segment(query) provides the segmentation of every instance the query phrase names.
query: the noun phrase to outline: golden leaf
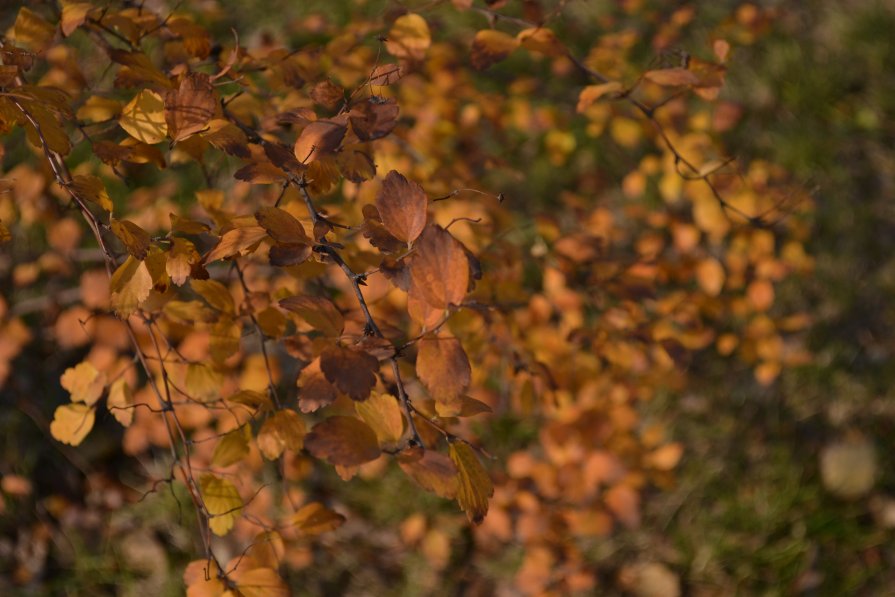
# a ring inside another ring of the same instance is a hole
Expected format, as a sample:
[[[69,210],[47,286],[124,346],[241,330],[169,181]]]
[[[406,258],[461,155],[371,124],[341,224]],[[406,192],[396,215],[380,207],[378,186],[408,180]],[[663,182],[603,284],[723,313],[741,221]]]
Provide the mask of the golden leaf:
[[[294,514],[290,517],[289,522],[294,525],[304,536],[315,536],[332,530],[342,525],[346,521],[345,517],[327,508],[322,504],[318,502],[312,502],[302,507]]]
[[[284,450],[298,451],[303,447],[306,430],[304,422],[300,415],[292,410],[285,409],[276,412],[264,422],[256,439],[259,450],[268,460],[274,460],[280,456]]]
[[[127,260],[116,270],[112,277],[110,285],[111,291],[111,305],[118,315],[122,317],[129,317],[148,297],[153,285],[153,281],[145,262],[137,260],[132,256],[128,256]]]
[[[249,441],[251,438],[251,430],[249,425],[244,425],[224,435],[218,442],[215,448],[212,458],[212,465],[219,467],[226,467],[236,463],[243,459],[249,452]]]
[[[623,89],[621,82],[613,81],[601,84],[586,86],[580,93],[576,109],[578,113],[582,113],[600,98],[605,95],[618,92]]]
[[[102,395],[106,382],[106,375],[95,368],[91,363],[85,361],[72,368],[68,368],[62,375],[60,380],[62,387],[69,391],[73,402],[83,402],[89,406],[94,404]]]
[[[418,14],[408,13],[397,18],[387,36],[386,47],[387,51],[396,57],[409,59],[418,61],[423,59],[431,43],[431,35],[425,19]]]
[[[232,296],[226,286],[215,280],[197,280],[193,279],[190,283],[191,288],[203,298],[210,305],[214,308],[227,314],[231,315],[235,314],[235,304]]]
[[[459,483],[457,495],[457,500],[462,509],[466,512],[469,520],[477,524],[481,523],[487,513],[489,505],[488,501],[494,490],[492,482],[487,472],[481,464],[470,447],[464,443],[456,441],[450,444],[450,457],[457,468],[459,475]]]
[[[113,208],[113,204],[101,179],[92,175],[74,175],[70,184],[71,189],[81,198],[100,205],[106,212],[111,212]]]
[[[124,378],[120,378],[111,384],[106,402],[106,405],[109,411],[122,426],[126,427],[130,426],[134,418],[133,395],[127,383]]]
[[[202,498],[209,515],[209,527],[216,535],[223,536],[232,528],[236,520],[241,514],[243,502],[235,486],[229,481],[210,474],[205,474],[200,477],[199,483]]]
[[[144,89],[137,95],[123,108],[119,121],[120,126],[130,135],[139,141],[149,144],[154,144],[166,139],[168,129],[165,118],[165,102],[159,94],[148,89]]]
[[[128,220],[122,220],[112,219],[110,223],[110,227],[113,233],[125,246],[128,252],[134,257],[141,260],[145,259],[147,254],[150,242],[150,237],[148,233],[139,226]]]
[[[398,401],[395,397],[388,394],[373,393],[366,401],[355,403],[355,410],[361,417],[374,431],[381,445],[386,446],[394,445],[402,438],[404,431],[404,419]]]
[[[498,30],[489,29],[477,32],[473,41],[471,57],[471,63],[476,70],[483,70],[509,56],[519,45],[519,40]]]
[[[54,417],[50,425],[50,433],[58,441],[75,446],[80,444],[93,427],[95,419],[95,413],[92,407],[78,403],[60,406],[55,410]]]

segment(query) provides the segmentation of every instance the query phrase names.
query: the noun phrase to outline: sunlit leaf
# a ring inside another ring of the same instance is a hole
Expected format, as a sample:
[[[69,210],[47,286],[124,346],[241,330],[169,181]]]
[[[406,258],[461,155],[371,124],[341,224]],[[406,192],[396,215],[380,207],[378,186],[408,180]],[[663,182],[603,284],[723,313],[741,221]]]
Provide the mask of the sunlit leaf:
[[[199,478],[199,486],[203,502],[209,514],[209,526],[213,533],[220,536],[226,535],[232,528],[236,520],[242,514],[243,502],[235,486],[228,480],[206,473]]]
[[[155,144],[165,139],[168,133],[168,129],[165,117],[165,108],[164,101],[160,95],[152,90],[144,89],[129,102],[122,110],[119,120],[120,126],[130,135],[139,141],[149,144]]]
[[[56,440],[74,446],[79,445],[89,433],[95,422],[95,410],[86,404],[76,403],[60,406],[55,410],[54,417],[50,424],[50,433]]]

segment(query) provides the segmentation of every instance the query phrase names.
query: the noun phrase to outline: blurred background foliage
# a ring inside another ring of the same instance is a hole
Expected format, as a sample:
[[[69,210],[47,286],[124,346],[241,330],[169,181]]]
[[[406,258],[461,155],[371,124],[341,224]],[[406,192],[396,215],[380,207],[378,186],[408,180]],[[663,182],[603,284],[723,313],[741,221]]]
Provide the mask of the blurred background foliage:
[[[745,162],[760,158],[783,167],[815,202],[806,249],[816,259],[813,274],[788,280],[777,291],[777,305],[810,314],[811,365],[784,369],[774,384],[758,384],[750,369],[701,352],[683,391],[662,393],[642,406],[644,419],[662,421],[671,437],[685,447],[675,479],[646,493],[641,527],[590,540],[583,555],[602,580],[595,593],[722,595],[895,595],[895,394],[895,329],[895,35],[895,9],[889,1],[758,2],[772,14],[755,43],[735,46],[721,99],[741,108],[741,118],[724,135],[724,145]],[[15,371],[34,398],[33,413],[14,408],[5,394],[0,415],[0,459],[4,472],[32,480],[32,497],[17,500],[15,487],[4,487],[4,505],[0,517],[0,576],[16,551],[40,544],[15,535],[22,521],[58,514],[41,496],[83,501],[98,508],[78,510],[79,516],[111,516],[109,524],[97,528],[85,520],[70,521],[66,534],[50,541],[45,585],[22,594],[177,594],[182,590],[178,571],[194,554],[188,511],[166,490],[136,505],[102,504],[104,489],[85,469],[126,470],[136,464],[121,453],[115,424],[106,425],[87,451],[54,450],[31,421],[63,398],[55,380],[69,362],[32,345],[15,361]],[[488,585],[466,586],[469,567],[497,584],[516,575],[525,556],[522,545],[511,546],[487,561],[470,561],[473,542],[471,530],[452,515],[453,506],[423,493],[392,467],[379,476],[343,484],[337,477],[316,479],[319,492],[335,491],[363,521],[350,521],[322,548],[310,547],[315,563],[289,577],[296,594],[405,595],[487,593]],[[639,163],[638,152],[587,137],[583,122],[577,122],[567,160],[551,160],[549,149],[523,137],[495,138],[492,150],[526,174],[521,180],[483,171],[479,187],[504,190],[520,221],[561,205],[562,190],[594,167],[617,183]],[[221,38],[235,23],[247,35],[275,35],[296,46],[315,41],[314,34],[295,25],[314,13],[340,23],[403,9],[403,2],[196,1],[196,12],[222,15],[207,26]],[[600,20],[612,13],[614,27],[634,27],[648,41],[677,3],[655,1],[607,3],[572,1],[561,6],[556,20],[584,44],[588,26],[595,36],[614,33],[599,29]],[[692,3],[695,15],[675,45],[701,52],[708,34],[756,6],[736,2]],[[533,441],[539,430],[524,419],[508,416],[481,421],[476,429],[484,445],[502,458]],[[422,512],[439,532],[415,554],[395,556],[393,527],[414,534],[407,512]],[[571,111],[556,118],[572,120],[577,88],[542,71],[539,90],[546,105],[563,96]],[[527,63],[513,59],[479,75],[479,89],[499,94]],[[433,37],[473,35],[466,16],[436,11]],[[852,494],[836,489],[836,475],[843,467],[873,480]],[[655,22],[618,17],[617,4],[654,7]],[[635,47],[630,61],[648,65],[656,53],[645,41]],[[527,248],[537,240],[534,227],[521,225],[512,238]],[[10,27],[17,11],[4,8],[0,28]],[[432,563],[438,561],[440,584],[432,586]],[[0,579],[0,593],[21,591]],[[7,165],[16,159],[16,148],[7,146]],[[56,372],[24,376],[25,371]],[[88,529],[105,528],[106,537]]]

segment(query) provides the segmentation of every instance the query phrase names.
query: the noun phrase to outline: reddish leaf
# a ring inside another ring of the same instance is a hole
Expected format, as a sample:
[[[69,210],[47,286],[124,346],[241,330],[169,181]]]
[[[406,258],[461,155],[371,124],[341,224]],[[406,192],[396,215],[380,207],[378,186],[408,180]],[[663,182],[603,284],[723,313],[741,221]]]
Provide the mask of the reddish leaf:
[[[444,309],[451,305],[459,305],[467,293],[469,281],[469,263],[462,245],[440,226],[432,225],[425,229],[415,245],[415,251],[411,258],[411,277],[413,290],[434,308]]]
[[[327,380],[354,400],[362,401],[368,398],[372,389],[376,382],[376,373],[380,367],[377,359],[366,352],[337,346],[332,346],[323,351],[320,357],[320,366]]]
[[[325,460],[334,465],[349,466],[355,466],[377,459],[380,454],[379,444],[375,433],[368,425],[356,418],[344,416],[333,416],[317,424],[305,438],[304,446],[313,456]]]

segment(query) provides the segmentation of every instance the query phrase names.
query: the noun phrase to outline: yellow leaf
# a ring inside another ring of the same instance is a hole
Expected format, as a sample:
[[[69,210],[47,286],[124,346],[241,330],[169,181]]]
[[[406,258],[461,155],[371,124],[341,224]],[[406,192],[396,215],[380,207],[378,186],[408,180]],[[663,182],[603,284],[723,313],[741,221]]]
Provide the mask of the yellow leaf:
[[[251,429],[247,424],[224,435],[216,445],[212,458],[212,465],[220,467],[226,467],[236,463],[243,459],[249,453],[249,441],[251,437]]]
[[[72,368],[68,368],[61,377],[60,381],[63,388],[69,391],[73,402],[82,402],[89,406],[94,404],[101,396],[106,383],[106,374],[99,371],[90,363],[85,361]]]
[[[44,49],[49,43],[55,35],[55,27],[37,14],[26,7],[22,7],[18,14],[13,29],[13,33],[15,37],[16,45],[23,46],[34,51],[38,52]]]
[[[565,54],[565,48],[552,30],[544,27],[537,27],[524,30],[518,33],[516,37],[523,47],[530,51],[535,51],[553,57],[561,56]]]
[[[144,89],[123,108],[119,121],[120,126],[129,134],[136,139],[144,143],[151,144],[157,143],[166,138],[168,130],[165,118],[165,107],[163,98],[152,90]]]
[[[381,445],[388,445],[397,443],[402,438],[404,430],[404,420],[397,398],[388,394],[374,393],[365,401],[355,403],[355,409],[361,417],[374,431]]]
[[[473,41],[471,57],[471,63],[476,70],[483,70],[509,56],[519,45],[519,40],[503,32],[491,29],[478,31]]]
[[[108,409],[111,413],[122,426],[127,427],[132,423],[134,417],[133,398],[132,393],[124,378],[118,378],[110,387],[106,403]]]
[[[80,444],[93,427],[95,419],[95,413],[92,407],[78,403],[60,406],[55,411],[53,420],[50,425],[50,433],[58,441],[75,446]]]
[[[153,285],[152,278],[144,261],[140,261],[129,255],[127,260],[116,270],[111,279],[111,305],[120,317],[129,317],[148,297]]]
[[[421,61],[431,43],[431,35],[425,19],[418,14],[408,13],[396,19],[387,37],[386,48],[393,56]]]
[[[147,254],[150,242],[150,237],[148,233],[139,226],[128,220],[122,220],[112,219],[110,223],[110,227],[113,233],[125,246],[128,252],[134,257],[141,260],[145,259]]]
[[[212,368],[199,363],[190,363],[187,368],[187,371],[184,383],[186,392],[194,399],[203,402],[210,401],[220,398],[220,390],[223,380],[223,376]]]
[[[256,442],[263,455],[270,460],[276,459],[287,449],[294,451],[300,450],[303,446],[306,429],[303,419],[293,410],[280,410],[267,419],[260,429]]]
[[[236,520],[241,514],[243,502],[235,486],[229,481],[210,474],[204,474],[199,481],[202,498],[209,515],[209,526],[216,535],[223,536],[232,528]]]
[[[469,520],[477,524],[481,523],[487,513],[489,505],[488,500],[493,494],[493,484],[488,474],[468,445],[464,443],[457,441],[450,444],[450,457],[457,468],[459,475],[459,482],[457,500],[462,509],[466,512]]]
[[[192,280],[190,284],[193,290],[199,294],[209,305],[218,310],[231,315],[235,313],[235,304],[232,296],[226,286],[215,280]]]
[[[111,212],[113,208],[113,204],[101,179],[92,175],[74,175],[70,184],[71,189],[81,198],[100,205],[106,212]]]

